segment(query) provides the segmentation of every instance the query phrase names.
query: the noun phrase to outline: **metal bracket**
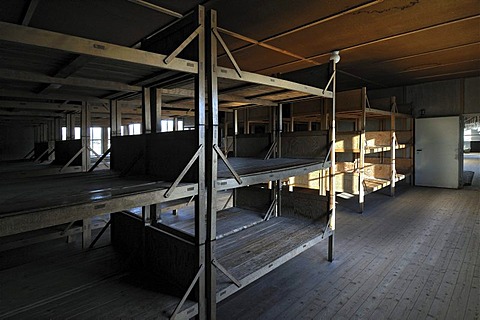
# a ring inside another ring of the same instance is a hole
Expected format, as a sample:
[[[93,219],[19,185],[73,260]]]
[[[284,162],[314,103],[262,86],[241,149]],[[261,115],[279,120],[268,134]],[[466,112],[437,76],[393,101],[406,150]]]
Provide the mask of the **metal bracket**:
[[[167,199],[176,188],[185,175],[199,156],[202,149],[203,149],[203,145],[200,145],[197,150],[195,154],[193,156],[179,175],[165,193],[164,196]]]
[[[275,209],[275,208],[277,201],[278,200],[273,200],[268,210],[267,211],[263,220],[266,221],[268,221],[272,215]]]
[[[212,265],[213,265],[219,270],[228,278],[239,288],[241,287],[241,283],[232,275],[215,259],[214,259],[211,261]]]
[[[220,157],[234,177],[236,181],[240,184],[242,184],[242,181],[240,177],[233,167],[231,165],[228,160],[220,149],[215,143],[213,146],[213,147],[216,152]]]
[[[268,151],[265,157],[264,156],[264,160],[268,160],[272,155],[277,146],[277,141],[273,142]]]
[[[86,148],[82,146],[78,152],[61,168],[60,171],[61,172],[71,164],[85,149]]]
[[[168,64],[182,51],[199,35],[201,31],[203,26],[201,25],[196,28],[194,32],[187,37],[173,52],[164,59],[164,64]]]
[[[212,28],[212,31],[215,36],[226,53],[234,67],[237,73],[240,78],[242,77],[241,70],[238,65],[232,54],[228,48],[226,44],[216,28]]]
[[[104,160],[106,156],[110,153],[111,149],[109,147],[105,153],[101,155],[97,161],[95,163],[87,172],[91,172]],[[108,169],[108,166],[105,162],[105,164],[107,167]]]
[[[178,312],[179,312],[186,300],[191,291],[198,280],[201,274],[203,273],[204,269],[204,265],[200,265],[200,267],[198,271],[187,290],[181,300],[177,305],[172,315],[171,314],[170,320],[171,320],[175,319]]]
[[[332,82],[335,76],[336,72],[336,69],[332,74],[327,84],[323,90],[322,94],[323,93],[325,93]]]

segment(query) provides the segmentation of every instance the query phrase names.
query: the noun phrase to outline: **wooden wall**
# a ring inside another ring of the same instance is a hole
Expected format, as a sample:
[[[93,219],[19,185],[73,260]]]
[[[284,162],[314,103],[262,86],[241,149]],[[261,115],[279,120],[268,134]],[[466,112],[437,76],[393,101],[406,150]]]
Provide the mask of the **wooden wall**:
[[[478,89],[480,86],[480,77],[471,77],[473,78],[457,79],[431,82],[414,85],[384,89],[372,90],[368,92],[369,99],[382,98],[394,95],[397,99],[397,104],[412,103],[413,107],[414,116],[418,117],[422,115],[422,109],[425,117],[451,116],[472,113],[480,113],[480,93]]]
[[[34,145],[34,131],[33,127],[28,127],[12,125],[0,125],[0,161],[7,160],[13,160],[22,159],[27,153],[33,149]]]

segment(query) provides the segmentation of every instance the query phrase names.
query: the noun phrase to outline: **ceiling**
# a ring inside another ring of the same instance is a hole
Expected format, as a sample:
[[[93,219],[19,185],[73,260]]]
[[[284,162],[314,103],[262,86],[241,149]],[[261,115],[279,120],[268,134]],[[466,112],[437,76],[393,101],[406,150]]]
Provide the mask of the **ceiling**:
[[[338,89],[347,89],[364,86],[372,89],[399,86],[432,81],[476,76],[480,75],[480,2],[476,0],[439,1],[415,0],[366,1],[356,0],[333,1],[289,0],[264,1],[258,0],[228,1],[222,0],[200,1],[189,0],[175,1],[152,0],[1,0],[0,5],[0,21],[134,48],[143,40],[192,10],[199,4],[218,11],[218,23],[223,38],[238,64],[240,69],[293,80],[316,86],[325,86],[330,51],[340,50]],[[67,105],[78,104],[82,97],[107,98],[134,91],[149,77],[155,74],[155,69],[140,66],[133,71],[120,63],[106,71],[102,59],[63,53],[43,48],[27,48],[14,41],[0,41],[0,125],[10,121],[31,123],[48,116],[45,112],[61,113],[69,110],[44,108],[47,104]],[[231,67],[231,62],[221,50],[218,64]],[[88,76],[95,71],[97,75],[93,82]]]

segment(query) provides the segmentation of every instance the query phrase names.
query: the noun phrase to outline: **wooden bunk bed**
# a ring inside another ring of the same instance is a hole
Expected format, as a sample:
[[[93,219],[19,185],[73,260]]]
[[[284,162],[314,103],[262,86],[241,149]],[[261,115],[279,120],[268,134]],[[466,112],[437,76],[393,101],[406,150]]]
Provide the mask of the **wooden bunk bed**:
[[[411,115],[399,113],[395,97],[370,101],[367,99],[366,88],[338,93],[338,110],[337,115],[338,129],[335,147],[339,160],[336,164],[336,191],[349,193],[358,196],[360,211],[364,211],[364,196],[369,193],[374,192],[389,186],[391,195],[394,196],[396,183],[412,175],[413,171],[413,124]],[[403,152],[402,157],[398,157],[399,151]]]
[[[253,91],[265,93],[261,99],[253,98],[237,89],[234,96],[222,97],[228,100],[225,110],[235,101],[243,105],[279,106],[286,99],[335,98],[335,73],[332,74],[333,91],[321,89],[235,69],[216,66],[218,33],[216,25],[216,13],[212,10],[204,24],[204,9],[200,6],[194,13],[179,20],[169,28],[170,35],[192,34],[177,47],[168,41],[159,49],[172,53],[168,55],[117,46],[26,27],[14,28],[1,23],[21,36],[21,47],[52,45],[39,39],[53,39],[58,52],[92,55],[101,59],[103,73],[120,65],[136,75],[166,69],[175,75],[179,86],[169,81],[167,91],[184,93],[193,87],[195,112],[195,130],[158,134],[159,99],[150,105],[146,94],[153,91],[143,89],[144,134],[136,136],[119,136],[118,117],[115,99],[110,102],[112,136],[111,141],[111,170],[38,177],[0,185],[0,237],[11,235],[96,216],[111,213],[112,243],[124,255],[121,261],[145,268],[150,285],[136,291],[136,307],[147,308],[159,318],[215,318],[215,304],[324,239],[328,239],[328,259],[333,260],[333,238],[335,226],[335,195],[332,191],[324,202],[306,192],[293,196],[281,189],[281,180],[315,171],[332,171],[335,160],[331,145],[335,139],[334,126],[327,136],[322,135],[322,152],[314,156],[298,154],[292,144],[282,145],[281,112],[277,113],[278,125],[271,136],[273,140],[271,156],[261,159],[246,156],[226,158],[216,143],[218,139],[218,112],[222,99],[218,88],[232,89],[245,82],[252,84]],[[243,217],[258,215],[257,211],[240,206],[223,210],[217,210],[217,192],[230,189],[249,190],[247,186],[259,185],[273,181],[275,185],[273,208],[268,214],[274,218],[264,216],[244,227]],[[195,207],[188,226],[168,225],[157,219],[156,207],[193,196]],[[124,282],[114,282],[125,277],[118,269],[90,287],[108,291],[113,282],[121,290],[127,290]],[[319,204],[310,212],[298,212],[292,204],[302,196]],[[176,57],[190,43],[194,44],[195,61]],[[17,316],[26,310],[21,305],[15,310],[5,306],[0,309],[0,315]],[[69,295],[56,297],[57,315],[70,312],[62,303]],[[159,50],[155,40],[164,41],[165,34],[161,33],[144,45],[154,51]],[[48,303],[32,306],[40,317],[48,315]],[[0,34],[1,41],[19,42],[5,29]],[[130,297],[127,293],[114,302],[129,305]],[[206,93],[210,97],[208,103],[209,127],[206,131]],[[127,211],[136,207],[142,207],[141,217]],[[100,302],[91,309],[109,308],[109,303]],[[152,305],[152,285],[156,294]],[[275,244],[265,249],[264,243]],[[335,179],[331,173],[330,184]]]

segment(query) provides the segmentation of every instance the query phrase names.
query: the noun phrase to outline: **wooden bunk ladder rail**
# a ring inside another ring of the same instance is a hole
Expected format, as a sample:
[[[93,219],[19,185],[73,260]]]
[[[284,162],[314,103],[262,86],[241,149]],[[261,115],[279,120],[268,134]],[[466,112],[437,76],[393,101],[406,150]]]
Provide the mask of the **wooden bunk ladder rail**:
[[[202,149],[203,149],[203,145],[200,145],[195,153],[182,171],[176,179],[171,185],[165,193],[163,197],[167,198],[171,195],[178,185],[188,171],[192,166],[199,156]]]
[[[82,146],[78,152],[61,168],[59,172],[61,172],[71,164],[76,158],[81,155],[83,151],[84,153],[85,147]]]
[[[224,41],[220,34],[219,35],[218,29],[219,28],[216,27],[212,28],[212,32],[222,47],[225,51],[227,55],[234,67],[239,77],[241,78],[242,76],[241,70],[233,56],[231,52]]]
[[[193,288],[204,271],[204,265],[202,264],[197,272],[194,278],[187,289],[181,300],[177,305],[172,314],[170,318],[170,320],[174,320],[184,304],[187,298],[190,294]]]
[[[186,48],[200,33],[203,27],[204,26],[200,25],[176,48],[173,52],[164,59],[164,64],[169,64],[172,60],[176,58],[178,54]]]
[[[232,174],[237,182],[237,183],[242,184],[242,181],[240,177],[233,167],[232,167],[230,163],[218,146],[219,145],[214,144],[213,147],[216,152],[218,155],[222,160],[228,169]]]
[[[228,278],[239,288],[242,286],[240,282],[230,273],[215,259],[214,258],[211,262],[213,266],[214,266],[219,270]]]
[[[87,172],[92,172],[106,157],[111,151],[111,148],[108,148],[98,159],[95,163]],[[109,165],[105,164],[107,167],[108,169],[108,166]]]

